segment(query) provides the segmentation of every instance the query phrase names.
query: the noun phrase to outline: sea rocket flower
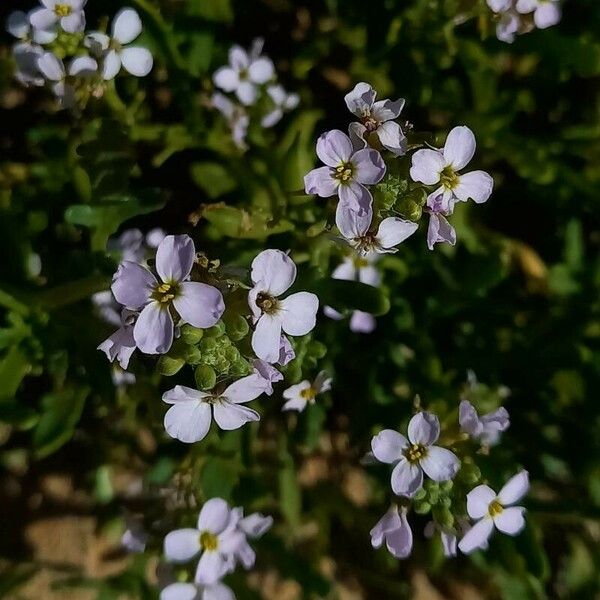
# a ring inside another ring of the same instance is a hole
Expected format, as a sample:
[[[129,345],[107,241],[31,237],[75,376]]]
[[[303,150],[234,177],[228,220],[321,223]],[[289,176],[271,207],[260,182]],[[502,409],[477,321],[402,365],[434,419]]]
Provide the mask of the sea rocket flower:
[[[228,98],[219,92],[213,94],[211,101],[212,106],[218,110],[225,118],[232,133],[232,138],[236,146],[244,151],[247,147],[245,140],[249,123],[249,117],[244,108],[234,103]]]
[[[407,147],[406,138],[399,125],[394,121],[399,115],[405,103],[405,99],[399,99],[395,102],[387,99],[375,102],[377,93],[368,83],[362,82],[357,84],[353,90],[345,96],[345,101],[348,108],[355,116],[359,117],[360,122],[351,123],[349,127],[350,137],[357,147],[363,147],[370,143],[373,137],[385,148],[397,156],[405,155]]]
[[[379,549],[385,541],[388,550],[395,558],[402,559],[406,558],[411,554],[413,542],[412,532],[406,517],[406,508],[404,507],[399,511],[397,506],[392,506],[370,532],[372,546]]]
[[[457,537],[455,533],[440,526],[434,521],[429,521],[426,526],[424,532],[425,537],[431,539],[437,531],[439,533],[442,544],[443,552],[446,557],[455,557],[457,554]]]
[[[490,196],[493,188],[493,180],[489,174],[483,171],[474,171],[463,174],[458,173],[471,161],[475,152],[476,144],[474,135],[468,127],[459,126],[450,131],[443,149],[420,149],[412,157],[412,165],[410,171],[411,178],[415,181],[430,185],[440,185],[437,189],[430,194],[429,198],[436,198],[442,194],[442,204],[445,214],[451,214],[455,201],[465,201],[472,199],[477,203],[486,202]]]
[[[501,407],[490,413],[480,416],[470,402],[464,400],[460,402],[459,413],[459,420],[461,429],[472,437],[481,441],[481,443],[489,446],[497,444],[500,437],[500,433],[504,431],[509,427],[510,423],[509,415],[505,408]]]
[[[134,326],[134,337],[137,347],[143,352],[149,354],[165,353],[170,349],[173,340],[174,326],[171,308],[175,310],[184,322],[199,328],[209,328],[216,324],[224,312],[224,302],[220,291],[209,285],[188,280],[194,263],[195,249],[193,241],[186,235],[173,236],[169,234],[159,245],[156,255],[156,268],[161,282],[146,268],[134,262],[126,261],[121,263],[113,278],[112,291],[117,301],[131,310],[142,310]]]
[[[153,58],[148,49],[141,47],[124,47],[139,37],[142,31],[142,22],[137,12],[131,8],[123,8],[117,13],[112,22],[111,37],[101,32],[91,32],[86,36],[85,45],[95,54],[103,59],[102,68],[102,76],[104,80],[111,80],[118,74],[122,66],[130,74],[139,77],[147,76],[153,65]]]
[[[97,70],[97,64],[95,60],[88,56],[82,56],[74,58],[69,65],[67,73],[62,61],[50,52],[45,52],[37,59],[37,67],[42,74],[48,81],[52,83],[51,88],[58,100],[62,108],[68,108],[74,105],[75,101],[75,78],[84,78],[93,76]]]
[[[516,9],[520,14],[528,14],[533,12],[534,23],[538,28],[543,29],[557,24],[561,18],[561,10],[559,0],[517,0]]]
[[[395,494],[403,496],[412,497],[420,490],[423,484],[423,471],[433,480],[438,482],[452,480],[460,468],[460,462],[454,453],[446,449],[433,445],[440,435],[440,427],[438,418],[433,414],[424,411],[418,413],[410,420],[408,428],[408,440],[398,432],[387,429],[373,437],[371,446],[375,458],[381,462],[395,465],[391,477],[391,486]]]
[[[136,343],[134,337],[134,326],[136,314],[124,308],[121,314],[121,327],[114,333],[96,348],[105,353],[109,361],[113,363],[116,359],[122,369],[126,370],[131,357],[136,348]]]
[[[365,255],[372,252],[380,254],[393,253],[398,251],[397,246],[417,231],[419,224],[396,217],[389,217],[381,221],[376,231],[371,229],[372,213],[368,212],[361,214],[342,206],[338,206],[336,213],[336,224],[341,234],[352,247],[359,253]]]
[[[212,585],[219,581],[222,577],[233,570],[235,566],[235,554],[240,544],[244,542],[244,535],[235,527],[230,526],[232,515],[231,511],[226,501],[220,498],[214,498],[207,501],[203,506],[200,512],[196,528],[186,528],[173,531],[167,535],[164,541],[164,552],[167,560],[177,563],[188,562],[200,554],[200,560],[196,571],[195,582],[202,585]]]
[[[34,11],[28,13],[19,10],[11,12],[6,23],[6,31],[23,42],[29,44],[33,43],[42,45],[52,43],[57,37],[56,27],[52,26],[47,29],[40,29],[32,27],[30,21],[31,15]]]
[[[300,99],[297,93],[287,93],[281,85],[271,85],[267,87],[267,93],[274,105],[273,109],[266,115],[262,118],[261,123],[263,127],[268,128],[273,126],[280,121],[283,116],[284,112],[288,112],[294,109],[298,106]]]
[[[278,298],[290,288],[295,281],[297,269],[294,263],[284,252],[277,250],[264,250],[252,262],[251,277],[254,287],[249,291],[248,302],[254,316],[255,328],[252,338],[252,347],[259,358],[271,363],[277,362],[280,357],[281,331],[293,336],[303,336],[315,327],[319,301],[316,295],[308,292],[297,292],[282,300]]]
[[[231,588],[222,583],[216,583],[210,586],[200,586],[190,583],[172,583],[162,590],[160,596],[160,600],[235,600],[235,596]]]
[[[435,244],[442,242],[448,243],[455,246],[456,240],[456,231],[446,218],[450,207],[444,201],[442,193],[436,196],[430,195],[427,200],[425,210],[429,215],[429,222],[427,236],[427,242],[429,250],[433,250]]]
[[[248,106],[255,103],[258,92],[258,86],[266,83],[274,77],[274,66],[270,59],[261,55],[262,49],[262,41],[256,40],[249,54],[241,46],[234,45],[229,51],[229,65],[220,68],[213,74],[213,81],[216,86],[227,92],[234,92],[242,104]]]
[[[266,361],[257,358],[253,363],[254,372],[264,379],[265,386],[264,393],[271,396],[273,393],[273,383],[280,381],[284,379],[283,375],[279,371]]]
[[[340,130],[332,130],[321,135],[317,141],[316,150],[317,156],[326,166],[313,169],[304,178],[306,194],[315,194],[321,197],[339,196],[340,203],[348,209],[363,215],[371,211],[372,197],[365,185],[374,185],[382,179],[386,170],[385,164],[379,152],[370,148],[365,148],[355,151],[350,138]]]
[[[301,382],[290,387],[283,392],[283,396],[287,401],[282,408],[283,411],[294,410],[301,412],[306,408],[307,404],[314,404],[316,400],[316,396],[321,393],[328,392],[331,388],[332,378],[327,376],[326,371],[321,371],[312,383],[307,380]]]
[[[193,443],[201,440],[207,435],[213,418],[222,430],[234,430],[251,421],[258,421],[261,417],[256,411],[240,405],[255,399],[267,390],[271,384],[260,375],[256,373],[237,380],[220,393],[212,392],[205,392],[184,386],[178,386],[164,393],[162,398],[164,402],[173,405],[166,413],[164,419],[164,425],[168,435],[185,443]]]
[[[85,27],[85,14],[83,9],[87,0],[39,0],[44,8],[39,8],[31,12],[30,17],[31,24],[35,29],[47,30],[51,28],[58,22],[64,31],[71,33],[83,31]]]
[[[473,489],[467,496],[467,511],[470,517],[478,520],[464,536],[458,544],[459,549],[464,553],[468,554],[479,548],[487,548],[489,538],[495,527],[502,532],[512,536],[518,535],[525,525],[524,515],[525,509],[520,506],[512,506],[526,494],[529,488],[529,479],[527,471],[521,471],[510,479],[497,495],[488,485],[480,485]]]

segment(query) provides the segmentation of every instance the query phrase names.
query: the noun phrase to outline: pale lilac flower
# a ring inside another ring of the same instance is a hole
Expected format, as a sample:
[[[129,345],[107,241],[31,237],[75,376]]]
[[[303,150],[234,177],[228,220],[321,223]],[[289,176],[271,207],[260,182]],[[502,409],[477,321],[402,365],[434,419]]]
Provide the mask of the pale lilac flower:
[[[164,588],[161,592],[160,596],[160,600],[235,600],[235,596],[231,588],[219,582],[209,586],[200,586],[190,583],[173,583]]]
[[[412,497],[420,490],[423,484],[423,471],[433,480],[438,482],[452,480],[460,468],[460,462],[454,453],[449,450],[433,445],[440,435],[440,427],[438,418],[431,413],[423,411],[418,413],[410,420],[408,428],[408,439],[396,431],[386,429],[373,437],[371,445],[373,453],[376,459],[381,462],[395,465],[391,477],[391,486],[395,494],[402,496]]]
[[[276,362],[281,365],[284,366],[294,359],[296,355],[293,347],[291,343],[287,337],[282,333],[280,340],[279,354],[278,358]]]
[[[376,319],[372,314],[357,310],[353,310],[351,315],[349,325],[350,330],[355,333],[362,333],[366,334],[371,333],[376,329]],[[334,320],[339,321],[345,317],[340,312],[329,306],[324,306],[323,311],[326,316]]]
[[[38,67],[38,60],[44,53],[43,47],[27,42],[15,44],[12,49],[12,54],[16,64],[15,78],[24,86],[28,87],[32,86],[37,87],[43,86],[45,82],[44,78]]]
[[[159,245],[156,255],[156,268],[161,282],[146,268],[134,262],[126,261],[121,263],[113,278],[112,291],[117,301],[131,310],[142,310],[134,326],[134,338],[139,349],[146,354],[166,353],[173,343],[174,325],[170,310],[174,309],[184,322],[199,328],[209,328],[216,324],[224,312],[224,304],[221,292],[214,287],[203,283],[188,281],[195,258],[195,247],[190,237],[186,235],[173,236],[169,234]]]
[[[252,338],[252,347],[259,359],[272,363],[280,360],[282,331],[293,336],[301,336],[310,332],[315,326],[319,301],[316,295],[308,292],[297,292],[282,300],[278,298],[291,287],[296,278],[296,265],[284,252],[277,250],[264,250],[252,261],[251,278],[254,287],[249,292],[248,301],[254,317],[255,329]]]
[[[493,179],[488,173],[479,170],[462,174],[458,173],[471,161],[475,152],[476,144],[475,138],[471,130],[463,125],[452,129],[448,135],[443,149],[420,149],[412,157],[412,164],[410,170],[411,179],[429,185],[438,185],[437,189],[430,194],[429,198],[436,198],[442,194],[442,204],[445,214],[451,214],[455,201],[465,201],[472,199],[477,203],[487,202],[492,192],[493,186]]]
[[[457,556],[457,537],[455,533],[440,526],[434,521],[429,521],[426,526],[424,532],[425,537],[431,539],[437,531],[439,533],[444,555],[449,558]]]
[[[513,0],[487,0],[487,4],[492,11],[499,13],[507,11],[512,7]]]
[[[273,383],[280,381],[284,379],[283,375],[274,367],[269,363],[260,359],[255,359],[252,364],[253,364],[254,372],[264,379],[265,386],[264,393],[271,396],[273,393]]]
[[[287,93],[281,85],[271,85],[267,87],[267,93],[273,104],[272,110],[262,118],[261,123],[263,127],[268,128],[273,126],[279,122],[283,116],[284,112],[288,112],[294,109],[298,106],[300,99],[297,93]]]
[[[237,507],[232,509],[231,514],[230,528],[235,528],[243,534],[241,541],[236,551],[235,557],[247,571],[254,565],[256,556],[255,552],[249,544],[246,538],[257,539],[261,537],[272,527],[273,519],[271,516],[265,516],[260,513],[253,513],[244,518],[243,513],[243,508]]]
[[[533,12],[533,17],[536,27],[543,29],[557,24],[561,18],[561,13],[560,0],[517,0],[516,9],[520,14],[528,14]]]
[[[147,232],[145,238],[145,242],[148,248],[152,248],[156,249],[164,239],[166,235],[165,231],[161,227],[156,227]]]
[[[163,394],[163,402],[174,405],[166,412],[164,419],[164,425],[168,435],[185,443],[193,443],[201,440],[208,434],[213,417],[220,429],[227,430],[237,429],[248,422],[260,420],[260,416],[256,411],[241,405],[255,399],[268,389],[269,384],[258,372],[238,380],[231,384],[220,393],[212,392],[205,392],[179,385]]]
[[[406,508],[404,507],[399,511],[397,506],[393,505],[370,532],[372,547],[379,548],[385,543],[388,550],[395,558],[402,559],[406,558],[411,554],[413,542],[413,538],[411,529],[406,517]]]
[[[360,122],[351,123],[349,127],[350,138],[357,147],[364,147],[370,143],[372,136],[376,137],[379,143],[395,155],[400,156],[405,154],[407,149],[407,140],[398,123],[394,121],[399,115],[406,101],[402,98],[396,101],[386,100],[375,101],[377,93],[369,84],[362,82],[357,84],[353,90],[345,96],[345,101],[348,108],[355,116],[359,117]]]
[[[489,446],[497,444],[499,440],[501,432],[505,431],[510,425],[509,415],[505,408],[501,407],[494,411],[485,415],[479,416],[476,410],[470,402],[464,400],[460,402],[459,411],[459,421],[462,431],[466,432],[473,438],[480,440],[482,444]]]
[[[340,204],[348,209],[363,215],[371,212],[372,198],[371,194],[365,186],[377,184],[384,176],[386,169],[385,164],[379,152],[371,148],[364,148],[356,151],[349,137],[340,130],[332,130],[321,135],[317,141],[316,150],[317,156],[326,166],[313,169],[304,178],[306,194],[315,194],[321,197],[339,196]]]
[[[86,23],[84,9],[87,0],[40,0],[43,7],[36,9],[30,13],[30,21],[32,26],[37,29],[43,30],[47,30],[59,23],[63,30],[69,33],[74,33],[83,31]]]
[[[101,73],[104,80],[111,80],[118,74],[122,66],[130,74],[139,77],[147,76],[153,65],[153,58],[149,50],[143,47],[135,46],[128,46],[142,33],[142,22],[137,12],[132,8],[123,8],[115,16],[112,23],[111,36],[98,32],[92,32],[86,35],[85,44],[95,55],[102,58],[102,66]]]
[[[134,326],[136,314],[127,309],[123,309],[121,316],[121,324],[120,328],[96,348],[105,353],[109,361],[113,362],[116,360],[122,369],[126,370],[131,357],[136,348],[136,343],[134,337]]]
[[[467,496],[467,512],[472,519],[477,519],[477,521],[462,538],[457,547],[464,553],[468,554],[479,548],[487,548],[489,538],[495,527],[503,533],[513,536],[518,535],[525,525],[524,515],[525,509],[520,506],[514,506],[527,492],[529,488],[529,479],[527,471],[521,471],[510,479],[497,495],[488,485],[480,485],[473,489]]]
[[[232,513],[226,501],[220,498],[214,498],[207,501],[203,506],[200,512],[196,528],[188,528],[176,530],[169,533],[164,540],[164,552],[168,561],[178,563],[185,563],[200,555],[195,580],[197,584],[208,586],[215,584],[226,574],[232,572],[235,567],[235,555],[238,548],[244,541],[244,534],[235,527],[231,527]]]
[[[248,148],[245,142],[249,121],[249,117],[244,108],[234,103],[228,98],[219,92],[213,94],[211,101],[212,106],[218,110],[225,118],[232,133],[232,138],[236,146],[242,150]]]
[[[23,43],[30,44],[48,44],[53,42],[57,38],[56,26],[52,26],[47,29],[39,29],[31,26],[30,19],[33,10],[28,13],[18,10],[9,14],[6,24],[6,30],[12,35]]]
[[[397,246],[417,231],[418,227],[417,223],[396,217],[385,218],[379,225],[376,231],[371,229],[372,215],[370,211],[360,214],[339,204],[336,213],[336,224],[341,234],[352,247],[359,253],[365,255],[372,252],[380,254],[393,253],[398,251]]]
[[[455,246],[456,240],[456,231],[446,218],[449,214],[448,210],[454,208],[444,203],[443,194],[439,194],[436,196],[430,195],[427,200],[425,210],[429,215],[429,222],[427,236],[427,242],[429,250],[433,250],[435,244],[442,242],[448,243]]]
[[[131,516],[127,515],[125,519],[126,523],[126,529],[121,538],[121,544],[129,553],[144,553],[149,537],[144,527],[142,522],[138,519]]]
[[[227,92],[234,92],[241,103],[247,106],[254,104],[257,98],[258,86],[266,83],[274,77],[274,66],[270,59],[261,55],[262,49],[262,42],[256,41],[249,53],[239,46],[235,45],[229,50],[229,65],[220,68],[213,74],[213,81],[216,86]]]
[[[327,376],[326,371],[320,371],[312,383],[308,379],[303,381],[290,387],[283,392],[283,396],[287,401],[282,408],[283,411],[294,410],[301,412],[305,410],[307,404],[314,404],[316,400],[317,395],[331,390],[332,378]]]

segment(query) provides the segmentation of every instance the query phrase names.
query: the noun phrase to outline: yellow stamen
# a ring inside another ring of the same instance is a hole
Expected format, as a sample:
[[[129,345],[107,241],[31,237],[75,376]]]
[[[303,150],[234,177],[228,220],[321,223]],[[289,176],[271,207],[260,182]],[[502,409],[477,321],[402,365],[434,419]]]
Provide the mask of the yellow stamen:
[[[342,163],[336,167],[334,177],[342,182],[346,182],[352,178],[353,174],[353,166],[349,163]]]
[[[72,7],[70,5],[66,4],[56,4],[54,8],[54,11],[57,16],[57,17],[61,18],[66,17],[70,15],[72,11]]]
[[[490,504],[488,508],[489,515],[493,518],[493,517],[497,516],[503,512],[503,507],[498,500],[493,500]]]
[[[419,461],[426,456],[427,452],[426,447],[420,444],[411,444],[405,451],[405,455],[407,459],[410,463],[415,463]]]
[[[218,546],[218,540],[217,536],[208,531],[203,531],[200,535],[200,545],[203,550],[208,551],[213,551],[217,550]]]
[[[454,189],[459,183],[459,176],[455,172],[451,166],[446,166],[443,170],[440,175],[440,180],[443,186],[448,189]]]
[[[316,395],[316,391],[312,386],[308,386],[310,387],[301,390],[300,395],[305,401],[310,402],[314,402]]]

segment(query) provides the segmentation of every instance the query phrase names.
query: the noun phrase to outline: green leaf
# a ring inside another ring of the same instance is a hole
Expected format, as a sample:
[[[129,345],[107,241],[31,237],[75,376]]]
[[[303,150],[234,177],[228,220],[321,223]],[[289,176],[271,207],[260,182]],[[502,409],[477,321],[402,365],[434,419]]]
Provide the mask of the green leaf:
[[[209,198],[214,199],[219,197],[232,191],[237,187],[237,183],[234,177],[219,163],[206,162],[192,164],[190,170],[192,178],[197,185],[206,193]]]
[[[328,305],[339,311],[350,310],[358,310],[372,314],[376,316],[386,314],[390,308],[390,302],[387,296],[378,288],[358,282],[332,279],[320,279],[312,289],[318,296],[322,305]]]
[[[236,461],[218,457],[211,457],[204,467],[200,477],[200,482],[205,498],[220,497],[228,501],[231,499],[231,494],[234,487],[239,482],[239,467]]]
[[[27,358],[18,346],[13,346],[0,362],[0,403],[13,399],[22,380],[31,369],[31,364]]]

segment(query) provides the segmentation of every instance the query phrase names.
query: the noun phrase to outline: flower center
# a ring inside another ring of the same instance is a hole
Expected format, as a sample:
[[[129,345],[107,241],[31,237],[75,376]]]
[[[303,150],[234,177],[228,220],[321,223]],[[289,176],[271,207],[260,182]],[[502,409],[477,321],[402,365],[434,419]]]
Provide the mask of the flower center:
[[[358,253],[366,254],[374,250],[378,245],[376,235],[374,232],[369,232],[361,237],[355,239],[355,247]],[[368,262],[363,258],[355,259],[355,264],[356,268],[368,266]],[[364,261],[364,264],[359,265],[357,261]]]
[[[208,531],[203,531],[200,535],[200,544],[201,548],[205,551],[213,551],[217,550],[218,546],[218,540],[217,536],[212,533]]]
[[[279,306],[279,302],[276,298],[266,293],[262,292],[257,295],[256,302],[257,306],[266,314],[273,314],[278,311]]]
[[[162,283],[156,287],[152,295],[153,299],[159,302],[159,303],[166,304],[172,301],[176,297],[178,290],[177,284],[171,283]]]
[[[425,446],[420,444],[411,444],[405,451],[405,456],[410,463],[416,463],[426,456],[427,450]]]
[[[314,402],[316,396],[316,392],[314,388],[312,386],[308,386],[310,387],[301,390],[300,395],[305,401],[310,402]]]
[[[239,71],[238,76],[239,80],[242,81],[248,79],[248,70],[244,68]]]
[[[455,172],[451,166],[446,166],[443,170],[440,175],[440,181],[444,187],[451,190],[455,188],[459,183],[459,176]]]
[[[353,264],[356,269],[358,269],[365,268],[369,266],[369,261],[362,257],[355,257],[353,260]]]
[[[494,500],[489,504],[488,511],[489,515],[493,518],[493,517],[497,516],[503,512],[503,507],[498,500]]]
[[[66,17],[70,15],[72,11],[72,7],[70,5],[66,4],[59,3],[55,5],[54,10],[55,14],[60,18]]]
[[[334,169],[334,173],[333,177],[338,180],[342,183],[346,183],[352,178],[353,174],[353,167],[351,163],[341,163]]]
[[[361,120],[362,123],[365,127],[368,132],[371,132],[376,131],[379,125],[379,122],[369,114],[370,115],[364,115]]]

